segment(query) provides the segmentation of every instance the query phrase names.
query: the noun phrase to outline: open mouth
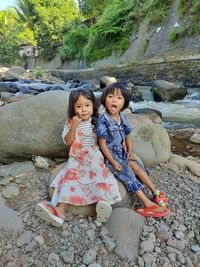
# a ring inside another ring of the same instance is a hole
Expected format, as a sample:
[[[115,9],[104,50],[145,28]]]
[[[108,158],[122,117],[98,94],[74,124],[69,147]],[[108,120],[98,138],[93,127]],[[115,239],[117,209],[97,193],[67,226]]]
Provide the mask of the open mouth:
[[[117,109],[117,105],[116,104],[112,104],[111,107],[111,111],[116,111]]]

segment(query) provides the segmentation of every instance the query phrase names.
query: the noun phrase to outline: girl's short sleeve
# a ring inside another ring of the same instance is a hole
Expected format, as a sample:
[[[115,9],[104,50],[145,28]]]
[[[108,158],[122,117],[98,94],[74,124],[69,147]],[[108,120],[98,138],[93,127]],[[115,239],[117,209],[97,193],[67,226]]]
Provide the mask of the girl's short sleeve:
[[[96,134],[97,138],[101,138],[99,137],[107,139],[107,135],[108,129],[106,121],[106,119],[102,116],[101,115],[97,121],[96,126]]]
[[[70,128],[69,123],[67,124],[65,124],[64,127],[62,134],[62,138],[64,143],[66,144],[65,140],[65,136],[66,136]]]

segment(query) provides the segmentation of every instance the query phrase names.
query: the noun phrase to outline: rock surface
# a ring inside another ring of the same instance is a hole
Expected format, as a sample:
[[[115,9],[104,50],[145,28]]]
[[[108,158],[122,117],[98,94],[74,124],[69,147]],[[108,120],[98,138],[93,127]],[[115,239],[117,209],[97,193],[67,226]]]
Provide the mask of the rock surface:
[[[59,91],[52,91],[48,92],[42,93],[38,95],[26,100],[6,105],[1,107],[0,126],[5,130],[0,132],[0,163],[9,163],[26,159],[31,159],[33,155],[45,156],[50,158],[61,157],[65,157],[67,151],[66,147],[63,143],[61,136],[66,115],[68,103],[69,92]],[[156,118],[150,120],[148,115],[138,114],[131,114],[130,111],[127,115],[129,120],[134,128],[133,134],[135,151],[147,167],[148,166],[152,166],[168,159],[171,151],[170,143],[168,134],[162,125],[160,124],[161,120],[158,115],[159,122]],[[153,118],[152,113],[149,116]],[[16,139],[12,139],[14,135]]]
[[[0,177],[0,192],[13,185],[18,188],[20,192],[18,196],[4,200],[0,199],[1,218],[4,218],[3,225],[7,230],[0,228],[0,267],[21,266],[42,266],[85,267],[128,267],[155,266],[174,267],[185,266],[198,267],[200,260],[200,222],[199,218],[200,210],[200,195],[199,178],[188,171],[181,168],[177,165],[170,163],[163,164],[150,169],[152,179],[160,190],[164,190],[170,199],[169,206],[172,212],[168,217],[161,219],[148,218],[140,235],[143,219],[130,209],[122,208],[115,208],[108,222],[102,225],[98,225],[93,217],[78,216],[68,213],[63,227],[59,229],[49,225],[35,215],[35,205],[40,201],[46,198],[48,194],[49,171],[44,169],[30,169],[26,167],[15,175],[14,169],[18,170],[18,166],[15,162],[12,166],[12,177],[9,166],[1,165],[1,172],[5,175]],[[23,226],[13,230],[9,216],[10,210],[14,210],[13,222],[21,221]],[[150,192],[146,190],[144,191],[151,197]],[[137,201],[136,207],[142,205]],[[197,163],[200,159],[192,161]]]
[[[66,147],[63,143],[61,136],[66,115],[68,102],[69,93],[62,91],[54,91],[52,92],[46,92],[29,99],[7,105],[1,108],[1,113],[0,122],[1,128],[5,130],[0,132],[0,162],[5,163],[10,163],[21,159],[28,158],[30,159],[33,155],[61,157],[65,155],[66,151]],[[15,136],[15,139],[12,137]]]

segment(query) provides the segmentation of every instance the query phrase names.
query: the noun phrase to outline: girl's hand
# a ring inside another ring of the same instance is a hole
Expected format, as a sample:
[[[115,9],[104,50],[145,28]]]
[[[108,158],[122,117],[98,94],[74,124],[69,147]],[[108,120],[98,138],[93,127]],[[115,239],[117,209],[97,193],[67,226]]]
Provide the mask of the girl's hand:
[[[122,166],[116,161],[112,164],[115,171],[121,171],[122,170]]]
[[[74,116],[71,120],[71,129],[76,129],[79,124],[82,120],[82,119],[77,116]]]
[[[133,161],[137,159],[135,154],[133,152],[129,152],[131,153],[128,153],[128,160]]]

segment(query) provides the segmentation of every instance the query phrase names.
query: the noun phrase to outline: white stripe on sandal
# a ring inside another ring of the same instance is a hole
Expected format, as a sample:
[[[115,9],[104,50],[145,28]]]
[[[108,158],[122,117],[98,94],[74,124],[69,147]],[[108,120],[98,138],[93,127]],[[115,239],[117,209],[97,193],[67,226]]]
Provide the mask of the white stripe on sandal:
[[[56,227],[61,227],[63,225],[64,221],[63,219],[55,215],[54,216],[53,210],[49,210],[47,206],[46,205],[42,203],[38,203],[36,206],[35,211],[38,216],[49,223],[50,224],[51,224]],[[51,208],[51,206],[48,207]]]

